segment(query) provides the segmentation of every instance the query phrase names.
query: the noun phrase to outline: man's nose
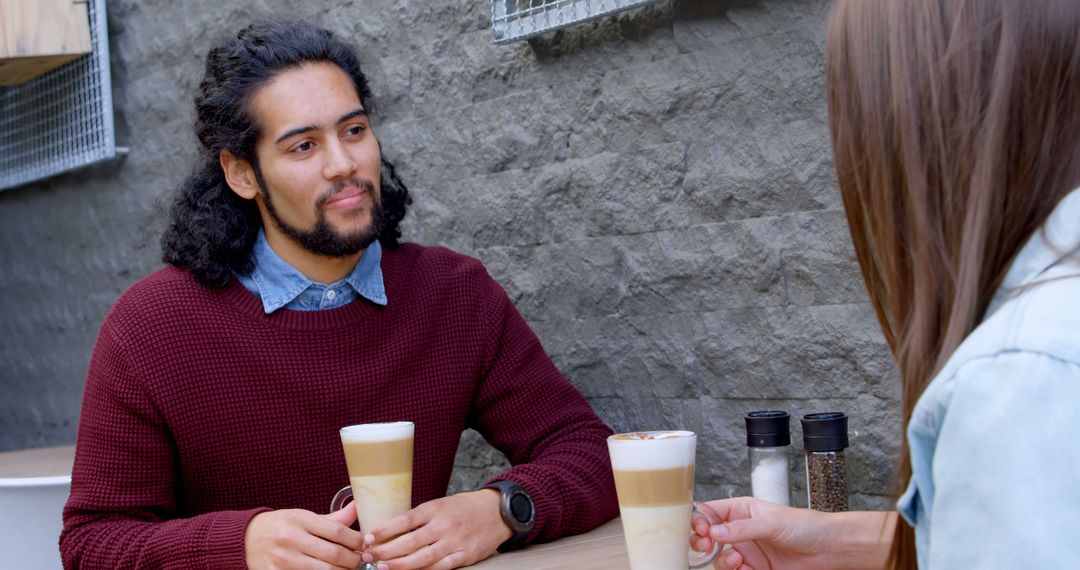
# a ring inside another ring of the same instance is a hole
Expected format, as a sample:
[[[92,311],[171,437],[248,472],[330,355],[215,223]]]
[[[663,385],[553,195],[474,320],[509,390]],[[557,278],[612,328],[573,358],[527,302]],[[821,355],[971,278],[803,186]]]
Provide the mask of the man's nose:
[[[346,150],[343,144],[339,141],[333,141],[327,144],[327,153],[323,173],[325,178],[332,180],[350,176],[356,171],[357,167],[356,163]]]

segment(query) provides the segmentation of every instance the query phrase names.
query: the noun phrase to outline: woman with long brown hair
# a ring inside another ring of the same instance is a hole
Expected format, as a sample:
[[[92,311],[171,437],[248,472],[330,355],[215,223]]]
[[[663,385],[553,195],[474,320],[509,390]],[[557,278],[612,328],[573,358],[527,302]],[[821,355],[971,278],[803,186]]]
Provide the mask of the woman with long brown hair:
[[[1080,62],[1080,3],[1076,0],[838,0],[830,20],[827,45],[828,100],[835,166],[856,253],[876,315],[896,361],[903,388],[904,452],[898,475],[903,492],[896,512],[823,513],[777,506],[747,498],[710,502],[701,507],[712,520],[695,519],[695,548],[709,549],[713,541],[734,545],[716,560],[716,568],[1043,568],[1065,568],[1080,565],[1080,446],[1072,438],[1080,405]]]

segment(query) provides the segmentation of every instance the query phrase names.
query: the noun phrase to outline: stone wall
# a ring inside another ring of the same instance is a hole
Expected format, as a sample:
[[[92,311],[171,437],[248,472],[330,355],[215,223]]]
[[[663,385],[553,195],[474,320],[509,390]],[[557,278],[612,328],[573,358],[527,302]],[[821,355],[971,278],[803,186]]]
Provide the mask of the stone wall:
[[[74,438],[85,368],[98,327],[110,304],[128,284],[159,267],[157,243],[165,197],[191,167],[194,146],[191,101],[206,51],[213,41],[255,18],[309,18],[354,41],[371,77],[380,111],[374,123],[387,157],[395,162],[416,197],[404,231],[409,240],[447,246],[480,258],[533,326],[558,366],[616,430],[680,427],[699,432],[699,496],[712,498],[750,492],[742,416],[752,409],[779,408],[798,414],[839,409],[851,415],[852,447],[849,452],[854,507],[884,507],[899,439],[898,391],[889,358],[858,275],[830,164],[823,82],[823,47],[827,0],[671,0],[525,42],[499,46],[490,41],[490,4],[482,0],[251,0],[238,4],[207,0],[112,0],[108,5],[118,133],[131,154],[119,161],[0,194],[0,440],[0,450],[70,443]],[[505,463],[476,433],[464,437],[452,490],[468,489]],[[794,482],[803,489],[801,460],[793,462]]]

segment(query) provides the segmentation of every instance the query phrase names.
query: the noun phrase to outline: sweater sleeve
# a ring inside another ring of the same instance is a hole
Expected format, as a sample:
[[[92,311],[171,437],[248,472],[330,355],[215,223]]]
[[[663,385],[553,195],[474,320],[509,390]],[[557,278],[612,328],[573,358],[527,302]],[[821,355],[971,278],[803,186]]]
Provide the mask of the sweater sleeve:
[[[63,513],[64,526],[59,540],[64,568],[96,569],[155,568],[162,567],[245,568],[244,534],[251,517],[268,509],[208,513],[188,518],[179,518],[175,457],[167,427],[137,379],[110,315],[100,332],[89,367],[82,405],[70,495]]]
[[[512,480],[526,488],[536,505],[536,526],[525,542],[553,540],[562,536],[585,532],[615,517],[618,509],[606,441],[612,430],[600,420],[580,392],[561,375],[545,352],[540,342],[498,284],[485,273],[479,288],[482,307],[480,314],[488,336],[488,353],[473,407],[471,426],[507,456],[513,468],[492,480]]]

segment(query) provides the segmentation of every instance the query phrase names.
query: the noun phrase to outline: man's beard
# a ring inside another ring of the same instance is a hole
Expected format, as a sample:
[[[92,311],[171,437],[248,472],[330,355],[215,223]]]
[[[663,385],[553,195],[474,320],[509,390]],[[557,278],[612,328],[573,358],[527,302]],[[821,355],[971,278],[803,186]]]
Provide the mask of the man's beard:
[[[306,230],[292,226],[279,217],[273,205],[271,196],[267,186],[260,173],[256,175],[268,214],[276,227],[306,250],[319,255],[338,258],[356,254],[371,245],[384,228],[386,218],[371,181],[354,178],[337,182],[334,187],[322,194],[315,202],[316,219],[314,227],[310,230]],[[370,224],[350,234],[341,234],[327,221],[324,206],[332,197],[348,185],[362,188],[371,197]]]

